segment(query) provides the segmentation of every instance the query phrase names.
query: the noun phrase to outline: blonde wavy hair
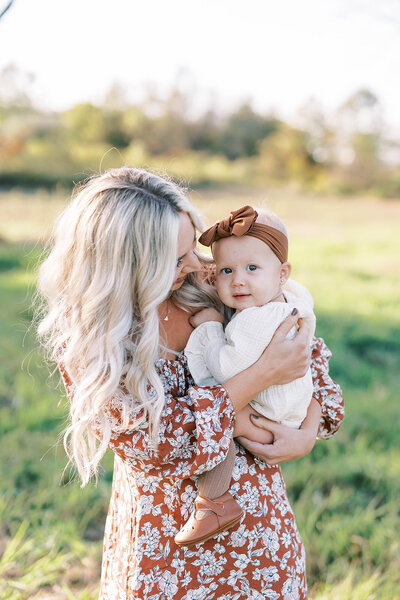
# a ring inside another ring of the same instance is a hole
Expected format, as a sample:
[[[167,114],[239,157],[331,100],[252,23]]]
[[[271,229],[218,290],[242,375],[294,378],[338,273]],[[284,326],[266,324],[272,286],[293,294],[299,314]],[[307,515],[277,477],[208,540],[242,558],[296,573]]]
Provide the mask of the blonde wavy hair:
[[[69,461],[75,464],[83,486],[98,472],[98,466],[111,437],[110,399],[117,399],[122,409],[121,431],[134,428],[148,420],[156,451],[160,417],[164,404],[164,389],[155,367],[160,350],[158,305],[168,297],[175,275],[180,211],[187,213],[196,229],[202,230],[202,223],[196,211],[181,188],[171,181],[145,170],[124,167],[110,170],[92,178],[81,187],[58,219],[50,243],[50,251],[39,272],[39,294],[42,299],[38,334],[49,352],[49,357],[63,367],[72,383],[71,394],[70,422],[64,434],[64,445]],[[183,285],[170,296],[173,302],[186,310],[211,306],[221,309],[217,295],[196,272],[186,277]]]

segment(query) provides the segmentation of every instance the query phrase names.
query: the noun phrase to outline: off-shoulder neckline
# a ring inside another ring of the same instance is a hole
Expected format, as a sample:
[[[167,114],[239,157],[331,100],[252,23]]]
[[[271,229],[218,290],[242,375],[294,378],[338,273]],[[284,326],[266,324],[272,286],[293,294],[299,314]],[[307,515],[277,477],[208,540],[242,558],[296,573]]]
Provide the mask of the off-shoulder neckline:
[[[161,357],[157,359],[157,363],[159,362],[171,364],[169,363],[180,363],[186,359],[185,355],[182,353],[177,355],[177,357],[173,359],[163,358]]]

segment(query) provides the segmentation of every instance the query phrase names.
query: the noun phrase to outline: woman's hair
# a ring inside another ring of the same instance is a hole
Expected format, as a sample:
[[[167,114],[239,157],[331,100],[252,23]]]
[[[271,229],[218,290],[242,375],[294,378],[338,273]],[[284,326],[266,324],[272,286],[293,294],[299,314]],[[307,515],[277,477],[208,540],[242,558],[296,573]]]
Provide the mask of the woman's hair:
[[[40,267],[39,292],[43,298],[38,334],[49,351],[50,358],[62,366],[71,382],[71,399],[70,422],[64,434],[64,445],[70,461],[75,463],[83,486],[97,473],[98,465],[107,447],[111,434],[110,399],[118,401],[122,414],[120,429],[133,428],[148,420],[155,449],[157,444],[160,415],[164,405],[164,390],[155,367],[160,348],[158,306],[168,295],[175,278],[180,211],[187,213],[194,226],[201,230],[202,224],[197,213],[181,188],[171,181],[142,169],[118,168],[92,178],[83,185],[58,219],[52,236],[50,254]],[[170,298],[180,307],[219,307],[216,293],[203,282],[198,273],[191,273],[180,288]]]

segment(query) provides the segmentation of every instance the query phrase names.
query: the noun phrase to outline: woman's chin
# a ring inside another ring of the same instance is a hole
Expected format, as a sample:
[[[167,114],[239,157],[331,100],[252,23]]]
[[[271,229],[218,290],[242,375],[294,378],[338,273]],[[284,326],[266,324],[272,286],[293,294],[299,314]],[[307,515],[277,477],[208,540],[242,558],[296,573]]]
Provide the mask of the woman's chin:
[[[183,284],[186,278],[187,277],[182,277],[184,278],[180,278],[175,281],[171,288],[171,291],[174,291],[180,288]]]

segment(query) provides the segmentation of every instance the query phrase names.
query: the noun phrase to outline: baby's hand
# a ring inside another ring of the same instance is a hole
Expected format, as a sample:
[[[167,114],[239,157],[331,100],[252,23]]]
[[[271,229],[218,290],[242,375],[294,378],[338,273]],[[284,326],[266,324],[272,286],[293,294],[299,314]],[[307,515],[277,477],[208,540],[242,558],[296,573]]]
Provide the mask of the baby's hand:
[[[224,323],[224,319],[223,315],[213,308],[206,308],[208,309],[203,309],[191,316],[189,320],[190,324],[195,328],[201,324],[210,321],[215,321],[219,322]]]

